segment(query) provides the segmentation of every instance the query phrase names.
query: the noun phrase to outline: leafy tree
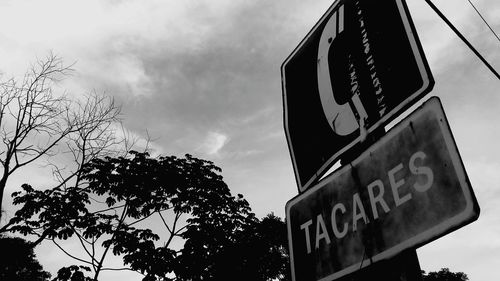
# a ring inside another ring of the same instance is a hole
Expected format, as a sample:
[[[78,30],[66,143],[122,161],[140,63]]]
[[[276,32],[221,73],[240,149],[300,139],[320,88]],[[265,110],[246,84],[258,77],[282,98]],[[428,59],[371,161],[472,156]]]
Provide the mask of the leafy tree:
[[[284,280],[291,280],[288,260],[287,245],[287,233],[285,223],[277,216],[270,214],[257,222],[247,225],[242,232],[237,233],[236,238],[230,245],[226,245],[224,250],[221,255],[217,259],[213,261],[215,272],[213,280],[229,280],[236,279],[244,281]],[[196,262],[198,260],[192,259]]]
[[[37,190],[26,184],[22,186],[23,191],[13,193],[13,203],[21,206],[10,221],[8,230],[26,235],[37,235],[34,245],[50,240],[66,254],[91,270],[95,281],[103,270],[114,270],[105,266],[106,257],[111,253],[122,257],[126,270],[132,270],[144,274],[144,280],[214,280],[222,267],[215,262],[221,260],[227,261],[231,258],[226,249],[234,245],[234,249],[245,246],[241,239],[255,231],[260,235],[253,243],[273,238],[269,231],[275,227],[276,219],[271,217],[262,221],[257,220],[242,195],[232,196],[220,173],[220,169],[211,162],[186,155],[183,159],[172,156],[152,158],[148,153],[131,152],[128,157],[108,157],[93,160],[82,169],[81,179],[88,184],[75,187],[58,187],[43,191]],[[82,246],[82,254],[69,253],[60,242],[73,238]],[[60,281],[77,273],[79,277],[84,278],[82,267],[63,268],[58,277]],[[161,233],[141,226],[154,219],[165,227]],[[261,251],[270,249],[270,256],[276,256],[275,251],[282,251],[281,246],[274,248],[264,245]],[[182,241],[183,248],[175,247],[174,240]],[[266,268],[261,275],[268,271],[271,276],[277,274]]]
[[[465,281],[469,280],[467,275],[465,273],[461,272],[452,272],[447,268],[442,268],[440,271],[436,272],[429,272],[427,275],[424,270],[422,273],[423,281]]]
[[[62,268],[58,270],[57,276],[51,281],[92,281],[93,279],[89,277],[84,275],[84,271],[89,273],[90,269],[91,268],[84,266],[71,265],[71,266],[66,267],[62,267]]]
[[[110,124],[117,122],[120,110],[114,103],[112,99],[94,93],[86,94],[82,100],[70,99],[66,94],[56,94],[54,91],[56,83],[72,73],[71,67],[64,65],[62,59],[50,54],[43,60],[39,60],[27,71],[22,80],[11,78],[0,82],[0,139],[2,146],[0,150],[0,211],[4,191],[10,176],[24,167],[44,159],[53,167],[54,174],[61,185],[65,185],[71,180],[77,183],[80,171],[84,164],[97,157],[103,157],[116,142],[116,138]],[[74,168],[56,164],[55,155],[62,155],[67,151],[73,158]]]
[[[0,256],[0,280],[34,281],[45,281],[49,280],[51,276],[50,273],[46,272],[37,260],[32,248],[27,241],[18,237],[14,237],[0,236],[0,248],[2,252]]]

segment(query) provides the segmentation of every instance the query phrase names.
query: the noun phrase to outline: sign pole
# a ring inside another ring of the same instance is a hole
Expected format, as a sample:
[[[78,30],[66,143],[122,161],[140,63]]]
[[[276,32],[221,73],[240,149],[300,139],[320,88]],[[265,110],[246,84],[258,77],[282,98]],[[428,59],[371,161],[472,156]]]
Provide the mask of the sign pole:
[[[362,281],[380,280],[391,281],[422,281],[422,274],[417,254],[415,249],[409,249],[387,260],[378,262],[337,280],[340,281],[353,281],[351,280]],[[353,160],[360,156],[361,153],[381,138],[385,133],[385,128],[379,128],[368,135],[365,141],[360,143],[352,149],[346,152],[341,159],[341,165],[347,165]],[[365,260],[369,260],[371,256],[370,242],[365,242]],[[358,186],[361,195],[361,199],[365,204],[368,199],[365,192],[362,191],[362,187]],[[365,235],[375,235],[375,233],[368,233]],[[369,219],[373,219],[371,214]]]
[[[390,259],[376,263],[351,274],[337,279],[339,281],[350,281],[354,280],[359,281],[380,280],[391,281],[422,281],[422,276],[417,254],[415,249],[411,249],[403,252],[396,256]]]

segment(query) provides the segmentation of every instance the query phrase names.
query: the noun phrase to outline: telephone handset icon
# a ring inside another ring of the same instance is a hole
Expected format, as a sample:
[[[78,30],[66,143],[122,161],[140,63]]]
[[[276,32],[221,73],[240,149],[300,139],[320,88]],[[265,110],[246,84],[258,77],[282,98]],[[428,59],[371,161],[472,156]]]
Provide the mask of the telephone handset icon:
[[[335,133],[340,136],[345,136],[350,134],[359,129],[364,130],[366,120],[368,116],[361,102],[358,92],[353,93],[351,99],[358,116],[358,119],[348,101],[341,104],[338,103],[335,96],[340,93],[335,93],[333,88],[328,57],[332,44],[344,30],[344,7],[342,4],[337,11],[331,16],[323,30],[319,44],[317,64],[317,76],[319,93],[323,110],[330,126]],[[343,60],[344,62],[349,60]]]

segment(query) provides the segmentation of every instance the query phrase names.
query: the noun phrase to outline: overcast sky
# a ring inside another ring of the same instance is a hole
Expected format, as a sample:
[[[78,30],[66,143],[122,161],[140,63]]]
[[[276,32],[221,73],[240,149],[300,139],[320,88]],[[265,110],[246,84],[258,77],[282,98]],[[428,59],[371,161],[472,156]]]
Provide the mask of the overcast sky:
[[[156,153],[181,156],[187,153],[213,161],[223,169],[223,175],[233,194],[242,192],[259,218],[271,212],[284,217],[285,203],[298,193],[283,128],[280,65],[333,2],[329,0],[304,1],[300,0],[182,0],[93,0],[79,1],[57,0],[0,0],[0,71],[4,76],[21,75],[37,57],[44,57],[51,51],[60,56],[69,64],[75,62],[76,74],[62,85],[72,94],[78,95],[94,89],[112,96],[122,105],[124,124],[128,131],[145,139],[148,134],[154,139],[153,146]],[[408,0],[409,7],[436,82],[432,95],[440,96],[482,212],[479,220],[418,250],[420,265],[427,271],[448,267],[452,270],[466,272],[472,281],[487,281],[497,275],[496,268],[500,263],[500,159],[499,138],[500,83],[422,0]],[[500,44],[465,0],[440,0],[435,3],[491,63],[496,69],[500,69]],[[495,31],[500,32],[500,0],[473,0]],[[37,256],[53,274],[58,267],[56,253],[46,249]],[[9,212],[14,212],[8,195],[19,188],[19,181],[13,180],[8,187],[4,201]],[[105,280],[120,278],[140,280],[140,276],[129,277],[126,272],[106,275]],[[33,179],[47,177],[33,169]]]

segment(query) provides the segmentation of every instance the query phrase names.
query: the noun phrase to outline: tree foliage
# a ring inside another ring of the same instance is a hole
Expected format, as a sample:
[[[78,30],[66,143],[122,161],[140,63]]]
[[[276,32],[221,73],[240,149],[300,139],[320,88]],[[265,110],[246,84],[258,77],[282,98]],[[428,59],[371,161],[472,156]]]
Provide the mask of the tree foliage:
[[[0,256],[0,280],[34,281],[48,281],[51,277],[50,273],[46,272],[37,260],[32,247],[30,246],[28,242],[21,238],[17,237],[0,236],[0,248],[2,253]]]
[[[452,272],[447,268],[443,268],[439,271],[435,272],[429,272],[427,275],[424,270],[422,273],[423,281],[469,281],[468,277],[465,273],[461,272]]]
[[[286,230],[282,221],[273,215],[259,221],[252,212],[248,203],[242,195],[232,196],[220,173],[220,169],[211,162],[186,155],[183,159],[172,156],[152,158],[148,153],[131,152],[128,157],[108,157],[95,159],[83,167],[81,177],[86,184],[75,187],[58,187],[42,191],[37,190],[26,184],[22,186],[23,191],[13,193],[13,202],[20,207],[8,225],[8,230],[26,235],[37,235],[34,245],[50,240],[66,254],[91,270],[96,281],[103,270],[113,270],[104,265],[109,253],[122,257],[126,269],[144,274],[144,280],[219,280],[231,273],[246,276],[251,280],[268,280],[286,277],[285,258]],[[77,274],[82,279],[86,271],[76,265],[59,270],[58,281]],[[81,254],[69,253],[60,242],[74,238],[82,247]],[[159,231],[144,227],[148,221],[163,225],[163,229]]]
[[[241,232],[237,233],[236,238],[230,245],[225,245],[224,251],[221,254],[213,263],[215,273],[213,280],[229,280],[236,279],[244,281],[285,280],[291,280],[289,273],[288,255],[286,251],[287,247],[287,233],[285,223],[278,217],[271,214],[256,222],[248,225]],[[196,258],[191,260],[197,262]]]
[[[92,281],[93,279],[87,276],[86,277],[84,272],[90,272],[90,268],[85,266],[82,266],[73,265],[66,267],[62,267],[62,268],[58,270],[57,275],[52,281]]]

